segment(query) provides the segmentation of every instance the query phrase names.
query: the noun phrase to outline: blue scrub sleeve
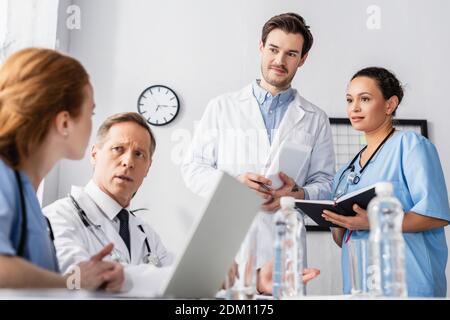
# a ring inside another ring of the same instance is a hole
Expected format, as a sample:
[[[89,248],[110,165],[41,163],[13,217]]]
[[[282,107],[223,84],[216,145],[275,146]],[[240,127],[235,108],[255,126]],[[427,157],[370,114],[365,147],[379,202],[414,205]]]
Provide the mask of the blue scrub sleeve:
[[[6,197],[3,190],[0,189],[0,255],[16,255],[16,252],[10,239],[11,232],[11,228],[13,221],[13,209],[9,206],[9,202]]]
[[[446,220],[450,222],[450,214],[447,190],[444,176],[437,150],[433,144],[427,140],[423,139],[413,147],[407,156],[404,165],[404,171],[406,180],[410,195],[414,204],[410,210],[422,215]]]

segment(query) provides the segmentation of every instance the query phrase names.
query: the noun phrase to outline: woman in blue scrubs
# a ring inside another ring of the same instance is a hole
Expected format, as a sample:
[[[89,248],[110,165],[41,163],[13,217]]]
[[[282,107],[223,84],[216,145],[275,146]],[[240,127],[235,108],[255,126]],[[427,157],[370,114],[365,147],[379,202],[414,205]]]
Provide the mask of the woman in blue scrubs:
[[[347,90],[347,113],[353,127],[365,134],[367,145],[357,157],[354,163],[354,171],[359,178],[358,184],[344,181],[348,165],[337,172],[334,181],[335,196],[339,196],[382,181],[388,181],[393,184],[395,196],[400,200],[405,213],[403,223],[403,233],[405,241],[405,259],[408,296],[429,297],[442,297],[446,295],[446,280],[445,271],[448,253],[444,229],[450,220],[450,214],[447,190],[442,169],[436,148],[429,140],[414,132],[394,130],[392,122],[393,116],[403,97],[403,90],[397,78],[386,69],[371,67],[359,71],[352,78]],[[346,217],[324,210],[323,218],[344,228],[333,228],[333,237],[336,243],[342,247],[342,265],[344,293],[350,293],[350,289],[347,241],[351,238],[369,238],[369,224],[367,212],[355,204],[354,209],[357,215],[353,217]]]
[[[119,291],[123,283],[123,269],[120,264],[102,261],[102,258],[111,252],[112,245],[107,246],[89,261],[80,263],[78,271],[71,276],[60,276],[53,244],[49,235],[47,222],[41,211],[36,192],[42,180],[57,162],[63,158],[76,160],[83,157],[91,132],[94,104],[92,87],[87,73],[78,61],[52,50],[31,48],[19,51],[6,60],[0,70],[0,288],[50,288],[63,287],[78,288],[95,289],[102,287],[109,291]]]

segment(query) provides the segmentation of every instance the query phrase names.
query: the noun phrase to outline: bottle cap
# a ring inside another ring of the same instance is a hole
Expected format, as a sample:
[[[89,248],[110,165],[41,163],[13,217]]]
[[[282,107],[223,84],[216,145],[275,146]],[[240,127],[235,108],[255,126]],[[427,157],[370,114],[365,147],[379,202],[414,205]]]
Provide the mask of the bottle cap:
[[[281,209],[282,208],[292,208],[292,210],[295,206],[295,198],[293,197],[281,197],[280,202]]]
[[[380,182],[376,184],[375,189],[376,194],[385,193],[393,194],[393,185],[389,182]]]

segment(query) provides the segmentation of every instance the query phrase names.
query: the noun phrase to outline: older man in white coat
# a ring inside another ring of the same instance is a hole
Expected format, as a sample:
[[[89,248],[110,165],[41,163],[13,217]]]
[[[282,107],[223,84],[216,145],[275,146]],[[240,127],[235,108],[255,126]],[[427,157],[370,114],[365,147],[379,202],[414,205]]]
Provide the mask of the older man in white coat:
[[[305,62],[313,42],[313,37],[303,18],[295,13],[286,13],[271,18],[263,27],[260,46],[262,79],[254,82],[237,92],[222,95],[210,101],[198,126],[189,151],[182,166],[182,172],[186,185],[197,194],[207,196],[212,189],[219,170],[230,174],[262,196],[264,203],[262,207],[264,213],[260,213],[255,222],[260,228],[258,243],[258,262],[260,266],[272,258],[272,215],[279,207],[279,199],[283,196],[293,196],[299,199],[329,199],[331,192],[331,184],[335,170],[333,145],[329,120],[323,111],[305,99],[291,86],[291,82],[297,71]],[[282,183],[276,188],[270,188],[275,182],[265,176],[275,160],[279,168],[283,171],[283,163],[292,163],[292,157],[297,160],[288,167],[291,177],[279,171],[279,178]],[[286,159],[278,157],[285,154],[290,158]]]
[[[72,187],[70,197],[59,200],[43,209],[44,214],[49,218],[55,238],[54,242],[60,267],[64,273],[71,272],[71,268],[91,255],[110,242],[114,243],[114,250],[109,259],[124,263],[125,277],[124,291],[134,288],[133,293],[143,292],[148,295],[158,295],[160,288],[160,282],[169,271],[161,267],[170,265],[173,259],[171,254],[167,251],[158,235],[150,226],[134,215],[130,207],[130,201],[141,185],[150,168],[155,147],[155,139],[145,120],[139,114],[130,112],[112,115],[99,127],[96,143],[92,146],[91,161],[94,167],[93,179],[83,188]]]

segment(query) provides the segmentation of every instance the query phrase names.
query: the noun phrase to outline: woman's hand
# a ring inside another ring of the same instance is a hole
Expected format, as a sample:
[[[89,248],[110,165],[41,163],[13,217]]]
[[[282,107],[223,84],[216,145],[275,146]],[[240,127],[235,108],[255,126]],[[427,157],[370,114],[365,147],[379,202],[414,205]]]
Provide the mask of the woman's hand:
[[[272,294],[273,283],[272,282],[273,264],[273,260],[263,265],[259,271],[258,269],[257,282],[257,289],[259,293],[266,294]],[[306,283],[318,276],[320,273],[320,269],[308,268],[304,269],[302,277],[304,283]]]
[[[369,230],[369,223],[367,211],[363,209],[356,204],[354,204],[353,209],[357,214],[354,216],[344,216],[340,215],[328,210],[324,210],[322,216],[325,220],[331,222],[336,225],[340,226],[349,230]]]
[[[357,214],[352,217],[343,216],[327,210],[324,210],[322,217],[327,221],[334,223],[334,224],[350,230],[370,230],[367,211],[354,204],[353,209]],[[405,213],[402,225],[402,232],[422,232],[446,226],[450,223],[445,220],[437,218],[426,216],[411,211]],[[343,234],[342,230],[336,230],[339,228],[333,228],[333,236],[336,234],[335,241],[339,246],[343,239],[338,240]]]

